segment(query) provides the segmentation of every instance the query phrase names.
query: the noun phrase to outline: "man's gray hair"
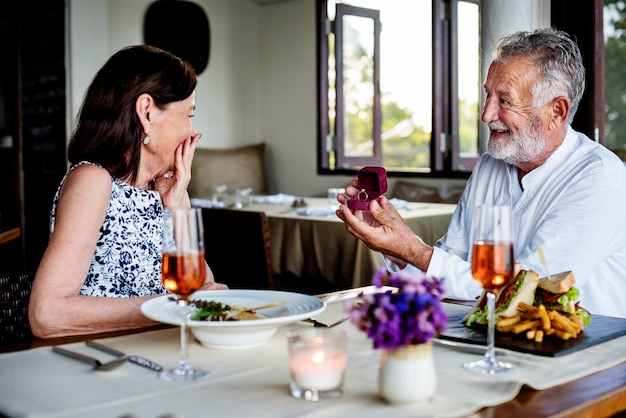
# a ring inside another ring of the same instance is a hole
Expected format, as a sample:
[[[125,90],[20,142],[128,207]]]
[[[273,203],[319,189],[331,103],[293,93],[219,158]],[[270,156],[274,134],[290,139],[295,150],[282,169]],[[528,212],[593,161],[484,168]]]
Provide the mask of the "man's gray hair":
[[[576,43],[567,33],[550,28],[529,32],[521,31],[499,40],[494,53],[494,61],[504,64],[508,59],[522,56],[535,62],[541,77],[540,81],[530,88],[533,95],[533,105],[538,108],[558,96],[566,96],[569,100],[571,106],[567,121],[571,124],[585,89],[585,71],[580,51]]]

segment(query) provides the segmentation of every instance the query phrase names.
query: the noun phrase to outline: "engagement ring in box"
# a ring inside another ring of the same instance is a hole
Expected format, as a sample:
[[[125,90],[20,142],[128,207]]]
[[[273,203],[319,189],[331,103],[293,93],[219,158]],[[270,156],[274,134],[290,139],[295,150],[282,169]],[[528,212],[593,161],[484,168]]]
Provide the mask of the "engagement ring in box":
[[[348,202],[348,207],[353,210],[369,210],[369,205],[372,200],[376,199],[378,200],[387,190],[387,178],[386,171],[383,167],[367,166],[361,169],[357,174],[357,185],[358,191],[357,195],[352,197]]]

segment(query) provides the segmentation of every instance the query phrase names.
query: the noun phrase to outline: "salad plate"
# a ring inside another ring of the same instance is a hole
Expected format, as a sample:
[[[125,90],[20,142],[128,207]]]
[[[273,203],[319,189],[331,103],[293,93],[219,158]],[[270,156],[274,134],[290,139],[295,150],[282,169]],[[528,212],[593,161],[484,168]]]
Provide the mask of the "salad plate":
[[[317,297],[293,292],[265,290],[228,289],[230,290],[200,291],[196,292],[191,296],[191,301],[212,301],[241,308],[251,308],[274,304],[277,305],[256,311],[265,318],[257,319],[229,321],[217,321],[189,320],[189,327],[193,335],[202,345],[213,348],[228,349],[236,349],[249,348],[261,345],[268,341],[280,326],[318,315],[326,309],[326,303]],[[181,321],[179,307],[171,295],[163,295],[143,303],[141,307],[142,313],[149,318],[158,322],[173,325],[180,325]]]

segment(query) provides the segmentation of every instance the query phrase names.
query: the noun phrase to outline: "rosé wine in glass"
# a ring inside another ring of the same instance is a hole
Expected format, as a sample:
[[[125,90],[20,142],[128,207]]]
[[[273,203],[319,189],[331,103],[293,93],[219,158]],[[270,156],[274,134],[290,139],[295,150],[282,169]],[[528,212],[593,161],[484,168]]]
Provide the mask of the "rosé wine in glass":
[[[495,354],[495,299],[500,289],[507,285],[514,277],[514,256],[511,226],[511,206],[493,206],[483,205],[476,208],[473,226],[471,268],[473,277],[486,291],[488,315],[487,336],[487,347],[484,359],[468,362],[463,365],[467,370],[478,373],[492,375],[511,370],[515,367],[510,363],[497,360]]]
[[[204,252],[198,252],[189,254],[167,253],[163,253],[162,280],[165,288],[170,292],[182,297],[187,298],[194,292],[200,289],[205,279],[206,272]]]
[[[204,236],[201,209],[197,208],[189,209],[166,209],[164,213],[162,273],[162,283],[167,290],[177,296],[181,317],[180,335],[182,356],[178,368],[165,370],[160,373],[160,377],[167,380],[184,381],[194,381],[209,377],[210,373],[192,368],[188,356],[188,332],[189,300],[192,293],[201,288],[204,282],[206,273],[206,263],[204,257]]]
[[[472,256],[472,270],[474,279],[485,289],[496,291],[507,285],[513,279],[514,261],[513,246],[511,242],[505,242],[497,243],[486,241],[481,241],[473,243]]]

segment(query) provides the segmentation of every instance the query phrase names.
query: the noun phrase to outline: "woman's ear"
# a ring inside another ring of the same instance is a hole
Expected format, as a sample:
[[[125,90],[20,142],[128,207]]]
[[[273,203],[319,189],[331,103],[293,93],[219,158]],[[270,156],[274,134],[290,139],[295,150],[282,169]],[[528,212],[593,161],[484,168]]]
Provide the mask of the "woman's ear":
[[[145,93],[139,96],[136,101],[136,105],[135,109],[143,128],[145,134],[149,134],[150,117],[150,113],[153,103],[152,97],[149,94]]]

